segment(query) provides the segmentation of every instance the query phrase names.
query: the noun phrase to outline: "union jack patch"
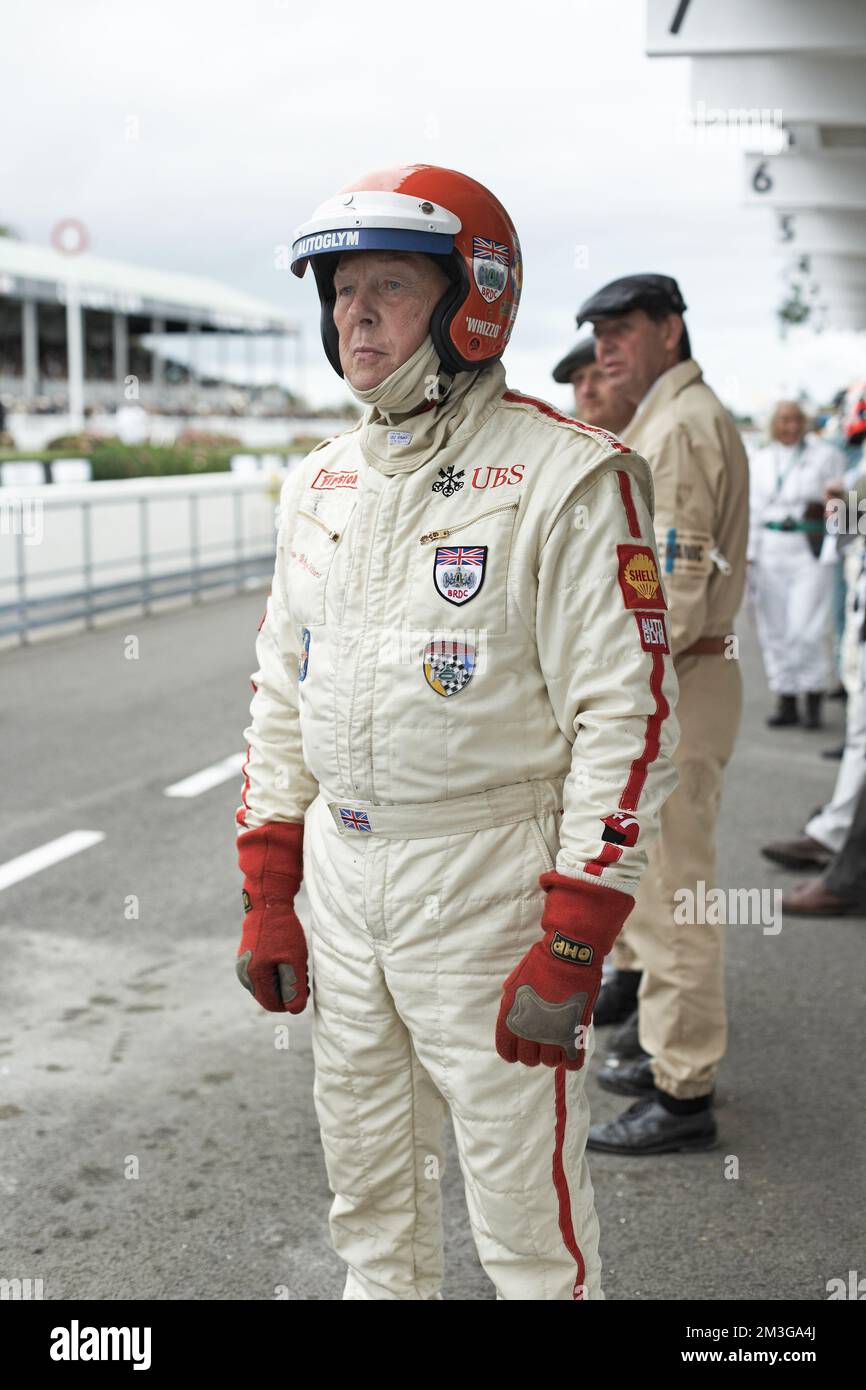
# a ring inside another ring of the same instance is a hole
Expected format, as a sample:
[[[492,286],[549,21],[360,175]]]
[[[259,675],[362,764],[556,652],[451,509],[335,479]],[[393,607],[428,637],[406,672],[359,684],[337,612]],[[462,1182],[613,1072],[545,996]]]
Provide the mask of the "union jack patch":
[[[367,813],[356,809],[340,807],[339,812],[342,823],[347,828],[362,832],[371,832],[372,828]]]
[[[476,284],[482,296],[487,303],[492,303],[501,296],[508,282],[511,259],[511,250],[509,246],[484,237],[473,236],[473,273]]]
[[[434,559],[434,584],[440,595],[453,605],[460,606],[476,596],[483,585],[488,550],[487,546],[469,547],[436,547]]]

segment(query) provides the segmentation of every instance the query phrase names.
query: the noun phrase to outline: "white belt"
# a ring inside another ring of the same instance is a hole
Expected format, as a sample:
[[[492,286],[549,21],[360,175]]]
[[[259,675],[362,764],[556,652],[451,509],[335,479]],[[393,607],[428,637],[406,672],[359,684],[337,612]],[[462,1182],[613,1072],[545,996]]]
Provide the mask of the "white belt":
[[[326,802],[340,834],[353,836],[373,833],[394,839],[426,838],[469,832],[517,822],[562,809],[562,791],[564,778],[553,780],[533,780],[507,785],[479,793],[437,802],[381,805],[370,801],[348,799]]]

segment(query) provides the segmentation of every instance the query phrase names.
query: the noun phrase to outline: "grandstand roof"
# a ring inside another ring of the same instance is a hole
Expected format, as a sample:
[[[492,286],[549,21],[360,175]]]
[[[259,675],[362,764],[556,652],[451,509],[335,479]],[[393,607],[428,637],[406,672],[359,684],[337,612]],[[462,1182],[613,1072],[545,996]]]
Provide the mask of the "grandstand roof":
[[[213,331],[292,332],[296,327],[277,307],[203,276],[159,270],[86,254],[71,255],[49,248],[0,236],[0,295],[15,299],[31,298],[46,302],[65,303],[69,284],[77,286],[79,302],[86,308],[124,313],[131,318],[155,318],[165,320],[167,332],[184,329],[191,323]]]

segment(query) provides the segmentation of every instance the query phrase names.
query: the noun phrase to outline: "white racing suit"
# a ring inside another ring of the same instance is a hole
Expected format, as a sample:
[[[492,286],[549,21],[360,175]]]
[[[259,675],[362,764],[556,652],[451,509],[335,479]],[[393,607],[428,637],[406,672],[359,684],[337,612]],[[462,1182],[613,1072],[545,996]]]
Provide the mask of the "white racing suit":
[[[274,582],[257,640],[240,833],[273,820],[305,820],[304,871],[311,909],[314,1095],[333,1200],[329,1224],[335,1248],[348,1267],[344,1299],[441,1299],[442,1121],[452,1118],[477,1253],[500,1299],[602,1299],[597,1223],[584,1148],[589,1121],[585,1071],[504,1062],[494,1045],[504,979],[540,936],[541,873],[550,869],[633,895],[657,829],[660,806],[674,785],[676,679],[667,649],[663,589],[657,576],[649,466],[619,441],[507,389],[501,363],[458,379],[462,392],[387,435],[369,420],[313,451],[283,484]]]
[[[750,462],[750,530],[748,558],[753,562],[752,584],[756,624],[769,687],[774,694],[796,694],[827,691],[833,683],[832,616],[834,569],[814,555],[803,531],[773,529],[787,519],[801,523],[807,503],[823,503],[825,484],[844,472],[844,460],[836,449],[819,439],[806,438],[799,448],[785,447],[775,441],[755,453]]]

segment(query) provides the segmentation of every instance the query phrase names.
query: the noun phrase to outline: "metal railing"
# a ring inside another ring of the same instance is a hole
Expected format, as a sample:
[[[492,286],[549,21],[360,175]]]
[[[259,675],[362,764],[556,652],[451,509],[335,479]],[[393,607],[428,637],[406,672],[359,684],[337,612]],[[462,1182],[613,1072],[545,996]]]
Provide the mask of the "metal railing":
[[[25,643],[31,631],[78,621],[92,629],[100,616],[115,610],[140,606],[147,615],[163,600],[187,596],[197,603],[207,591],[225,587],[242,591],[254,581],[268,580],[273,572],[275,547],[274,510],[283,476],[275,474],[270,481],[258,479],[219,483],[202,477],[197,485],[123,495],[122,490],[103,496],[96,490],[111,484],[86,484],[73,496],[56,496],[54,488],[0,497],[0,538],[4,547],[14,542],[14,561],[10,566],[8,550],[0,580],[0,640],[16,636]],[[79,545],[75,563],[36,568],[29,562],[32,549],[24,522],[24,507],[37,510],[41,520],[59,511],[79,512],[76,534],[69,527],[61,532],[63,546]],[[137,508],[137,519],[126,515],[118,525],[132,531],[136,542],[117,557],[99,558],[94,541],[94,517],[113,507]],[[184,544],[153,549],[152,511],[155,505],[171,505],[173,529],[184,528],[178,510],[186,505]],[[230,496],[231,523],[217,540],[208,540],[201,527],[201,504]],[[250,502],[259,515],[254,526],[246,514]],[[261,526],[263,512],[271,526]]]

